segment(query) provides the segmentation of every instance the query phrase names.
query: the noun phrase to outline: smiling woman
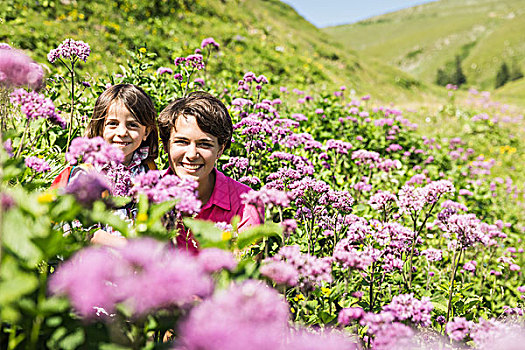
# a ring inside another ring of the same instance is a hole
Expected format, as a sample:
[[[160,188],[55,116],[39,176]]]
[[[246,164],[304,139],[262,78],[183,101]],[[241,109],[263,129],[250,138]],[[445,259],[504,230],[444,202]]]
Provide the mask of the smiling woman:
[[[160,136],[169,159],[169,168],[166,174],[174,174],[180,177],[190,177],[198,182],[198,194],[203,206],[196,218],[200,219],[229,224],[234,216],[241,217],[237,229],[242,230],[250,226],[260,224],[264,214],[251,205],[241,204],[241,194],[251,191],[249,187],[226,176],[215,168],[215,161],[230,147],[233,130],[232,121],[227,109],[221,101],[208,93],[200,92],[195,92],[184,98],[177,99],[169,104],[159,115],[159,128]],[[180,235],[176,237],[178,245],[188,247],[188,239]]]

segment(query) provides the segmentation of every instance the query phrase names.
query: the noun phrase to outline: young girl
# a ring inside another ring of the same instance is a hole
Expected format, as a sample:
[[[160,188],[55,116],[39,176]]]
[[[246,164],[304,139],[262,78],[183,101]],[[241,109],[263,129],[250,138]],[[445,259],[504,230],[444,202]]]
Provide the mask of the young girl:
[[[140,87],[130,84],[117,84],[104,91],[98,98],[95,104],[92,118],[86,129],[86,136],[90,138],[101,136],[107,142],[121,149],[124,154],[124,169],[130,173],[132,177],[138,174],[156,168],[154,161],[158,155],[158,132],[156,122],[156,110],[150,97]],[[52,184],[52,188],[64,186],[85,171],[84,165],[67,169],[58,176]],[[103,230],[99,230],[94,235],[92,242],[109,245],[121,245],[125,244],[124,238],[109,233]]]

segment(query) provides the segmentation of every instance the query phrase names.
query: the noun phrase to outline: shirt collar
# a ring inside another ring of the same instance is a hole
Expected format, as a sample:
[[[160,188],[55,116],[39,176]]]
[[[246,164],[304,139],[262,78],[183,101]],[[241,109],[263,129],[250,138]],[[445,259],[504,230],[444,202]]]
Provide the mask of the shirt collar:
[[[231,210],[230,195],[229,191],[228,178],[221,172],[215,168],[211,171],[214,171],[216,176],[215,177],[215,183],[213,191],[211,197],[203,208],[204,209],[213,205],[215,205],[225,210]]]

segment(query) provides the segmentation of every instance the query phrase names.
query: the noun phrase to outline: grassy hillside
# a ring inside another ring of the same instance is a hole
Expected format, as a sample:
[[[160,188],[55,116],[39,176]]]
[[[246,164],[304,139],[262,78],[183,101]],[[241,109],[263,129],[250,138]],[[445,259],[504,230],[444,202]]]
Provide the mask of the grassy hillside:
[[[222,45],[217,59],[212,60],[209,73],[227,78],[238,78],[248,71],[266,75],[276,85],[313,89],[334,88],[344,85],[360,94],[372,94],[375,98],[387,102],[396,101],[436,99],[433,88],[419,82],[410,76],[397,69],[349,50],[298,15],[291,7],[276,0],[176,0],[159,0],[146,2],[138,0],[121,0],[115,1],[93,0],[88,2],[80,1],[49,0],[37,2],[26,0],[3,0],[0,4],[0,40],[29,51],[37,61],[45,63],[47,52],[67,37],[88,42],[93,52],[83,71],[95,76],[115,71],[129,56],[126,51],[146,46],[149,52],[157,53],[158,64],[169,65],[174,57],[191,54],[205,37],[213,37]]]
[[[441,0],[369,19],[355,24],[325,28],[324,31],[346,45],[355,49],[364,55],[374,57],[403,70],[428,83],[435,82],[437,69],[453,61],[457,54],[462,58],[462,67],[467,79],[467,85],[486,90],[493,90],[496,74],[503,61],[510,66],[514,65],[524,71],[525,67],[525,1],[519,0]],[[515,83],[496,94],[502,98],[525,97],[525,91],[523,84]]]

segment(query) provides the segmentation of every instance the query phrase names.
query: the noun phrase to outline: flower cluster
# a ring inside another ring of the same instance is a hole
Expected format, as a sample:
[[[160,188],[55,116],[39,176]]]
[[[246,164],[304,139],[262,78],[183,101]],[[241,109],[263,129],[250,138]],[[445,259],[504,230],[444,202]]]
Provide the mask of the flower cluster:
[[[290,203],[290,197],[288,193],[281,191],[277,189],[271,188],[264,186],[258,191],[252,191],[245,193],[241,194],[241,199],[244,204],[250,204],[259,207],[270,206],[274,206],[287,207]]]
[[[124,158],[123,152],[119,149],[110,145],[101,137],[90,138],[84,137],[78,137],[73,139],[69,149],[64,158],[72,165],[83,163],[91,164],[97,168],[109,168],[114,167],[123,162]]]
[[[141,194],[145,194],[150,202],[157,203],[173,200],[177,200],[175,208],[178,212],[185,213],[192,215],[200,211],[201,203],[197,196],[196,190],[198,186],[197,182],[188,178],[180,178],[174,175],[170,175],[162,176],[161,172],[156,170],[137,175],[134,179],[134,185],[130,192],[134,196]]]
[[[86,43],[82,41],[76,41],[72,39],[65,39],[57,48],[50,51],[47,56],[49,62],[53,63],[57,60],[62,58],[70,60],[74,62],[77,58],[85,62],[86,62],[91,52],[90,46]]]
[[[174,61],[175,66],[181,66],[190,67],[193,69],[200,70],[204,69],[205,65],[203,61],[203,56],[199,54],[193,54],[185,57],[177,57]]]
[[[334,249],[333,257],[342,267],[353,269],[364,270],[371,265],[374,260],[374,256],[370,254],[370,250],[361,251],[356,249],[356,246],[352,244],[353,242],[348,238],[342,238],[337,244]]]
[[[43,70],[41,66],[36,63],[26,55],[18,50],[13,49],[6,47],[0,49],[0,86],[15,87],[19,87],[26,86],[31,89],[36,89],[41,88],[43,76]]]
[[[430,326],[431,322],[431,312],[433,308],[433,305],[428,297],[423,297],[421,300],[415,299],[413,293],[408,294],[403,294],[394,296],[390,304],[384,306],[382,311],[391,312],[395,320],[400,321],[410,321],[414,324],[426,327]]]
[[[57,114],[53,102],[42,94],[33,91],[29,92],[23,89],[17,89],[11,94],[10,99],[11,103],[16,106],[20,106],[21,111],[24,113],[29,121],[35,120],[39,118],[43,118],[47,119],[51,122],[65,128],[66,124],[64,120]]]
[[[455,317],[454,319],[446,324],[446,332],[452,340],[457,341],[461,341],[465,339],[469,333],[471,328],[473,327],[473,321],[468,321],[463,317]]]
[[[441,227],[449,234],[453,234],[457,239],[463,248],[471,246],[478,242],[480,242],[485,245],[489,243],[490,237],[482,231],[481,221],[473,214],[455,214],[450,216],[446,222],[441,224]]]
[[[196,259],[168,248],[159,242],[148,238],[137,240],[130,240],[124,249],[116,249],[89,247],[84,249],[58,268],[56,272],[51,276],[50,289],[53,294],[67,295],[75,308],[83,317],[91,318],[95,316],[97,308],[102,308],[109,313],[115,312],[117,304],[124,304],[131,310],[134,316],[140,316],[161,308],[180,307],[193,301],[195,297],[204,297],[210,295],[212,288],[212,280]]]
[[[191,350],[232,349],[280,349],[282,339],[286,336],[288,329],[288,306],[282,296],[274,290],[259,282],[250,280],[241,284],[237,284],[217,293],[211,298],[206,300],[193,309],[186,321],[182,324],[179,331],[182,348]]]
[[[396,199],[397,199],[395,195],[387,191],[378,191],[377,193],[370,197],[369,203],[372,208],[379,211],[386,212],[393,203],[395,203]]]
[[[283,246],[274,257],[266,259],[264,263],[270,265],[263,269],[265,275],[279,284],[294,283],[289,285],[297,285],[301,288],[309,289],[316,285],[321,284],[323,280],[328,283],[332,281],[331,269],[332,258],[318,258],[308,254],[301,253],[300,248],[297,244],[292,246]],[[282,264],[283,261],[287,264]]]
[[[35,156],[31,156],[25,159],[25,163],[26,167],[30,168],[38,173],[40,173],[50,171],[50,167],[48,163],[43,159],[39,158]]]
[[[203,49],[210,45],[216,49],[218,50],[220,47],[220,45],[211,37],[210,37],[202,40],[201,44],[201,48]]]
[[[95,171],[88,171],[80,174],[70,181],[65,189],[65,194],[72,194],[79,203],[87,207],[91,207],[94,202],[102,198],[104,193],[110,193],[112,186],[105,176]]]

